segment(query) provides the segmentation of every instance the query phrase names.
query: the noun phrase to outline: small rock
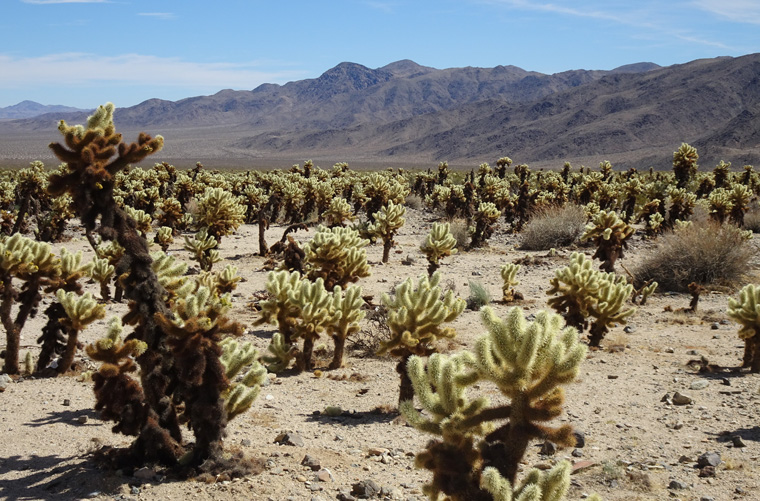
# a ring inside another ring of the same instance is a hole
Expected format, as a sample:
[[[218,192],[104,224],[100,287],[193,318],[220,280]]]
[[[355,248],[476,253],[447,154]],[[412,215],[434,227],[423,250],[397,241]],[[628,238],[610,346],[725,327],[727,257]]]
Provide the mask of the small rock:
[[[746,447],[746,445],[743,440],[741,436],[737,435],[735,435],[731,437],[733,447],[737,448]]]
[[[617,375],[609,375],[608,374],[607,379],[611,380],[618,379],[619,376]]]
[[[692,349],[688,350],[687,350],[686,354],[692,356],[700,356],[700,355],[699,351]]]
[[[719,324],[717,323],[712,323],[711,325],[711,329],[714,330],[718,330],[719,328]]]
[[[0,392],[5,391],[8,385],[12,383],[12,381],[11,377],[7,374],[0,374]]]
[[[356,498],[350,494],[346,492],[340,491],[336,497],[337,501],[356,501]]]
[[[692,382],[690,385],[690,389],[693,390],[701,390],[706,388],[709,384],[710,383],[706,380],[700,379],[702,380],[697,380]]]
[[[134,495],[136,495],[140,494],[141,491],[139,487],[135,486],[131,486],[130,489],[130,493]]]
[[[585,435],[582,431],[574,430],[573,434],[575,438],[575,447],[577,448],[581,448],[585,447]]]
[[[243,439],[242,441],[241,439],[241,445],[245,447],[247,447],[251,446],[251,440],[247,439]]]
[[[703,478],[706,477],[714,477],[715,475],[715,467],[711,466],[706,466],[702,468],[701,468],[699,472],[698,476]]]
[[[85,415],[80,415],[79,417],[78,415],[77,422],[80,424],[86,424],[88,420],[88,417]]]
[[[630,334],[636,332],[636,328],[632,326],[628,325],[629,326],[624,327],[624,332]]]
[[[381,489],[373,480],[369,479],[352,484],[352,489],[351,494],[361,499],[366,499],[374,497],[379,495]]]
[[[701,498],[700,496],[700,501],[715,501],[713,497],[707,496],[702,496]]]
[[[693,399],[689,396],[685,394],[679,393],[681,392],[676,392],[673,396],[672,398],[673,404],[678,405],[687,405],[693,403]]]
[[[70,406],[70,399],[64,399],[62,405],[65,406]]]
[[[582,460],[574,463],[572,467],[571,474],[573,475],[586,470],[598,464],[594,462],[586,460]]]
[[[671,354],[675,352],[675,351],[672,347],[668,347],[664,349],[665,353],[667,353]]]
[[[731,381],[727,378],[721,378],[721,384],[727,386],[731,386]]]
[[[555,454],[557,450],[557,445],[554,443],[548,440],[546,440],[542,445],[541,447],[540,454],[544,455],[551,456]]]
[[[290,432],[288,433],[282,433],[277,436],[273,442],[283,445],[302,447],[305,445],[303,438],[296,433]]]
[[[581,449],[577,449],[577,448],[573,450],[571,454],[574,458],[575,457],[579,458],[583,456],[583,452]]]
[[[313,471],[317,471],[321,469],[321,465],[319,459],[307,454],[304,457],[301,462],[301,465],[309,467]]]
[[[334,479],[332,474],[329,469],[323,468],[318,471],[316,475],[316,480],[320,481],[321,482],[332,482]]]
[[[297,475],[299,476],[296,476],[296,481],[303,483],[307,482],[308,480],[305,476],[301,475]]]
[[[133,473],[133,477],[142,480],[152,480],[156,475],[155,471],[148,467],[142,467],[137,470]]]
[[[385,448],[377,447],[373,447],[368,449],[368,455],[371,456],[381,456],[386,455],[390,452],[389,449]]]
[[[674,480],[673,480],[668,484],[668,489],[675,490],[682,490],[687,489],[690,487],[688,485],[680,481]]]
[[[703,467],[708,466],[717,467],[721,462],[721,458],[719,453],[715,452],[706,452],[698,457],[697,463],[698,467]]]

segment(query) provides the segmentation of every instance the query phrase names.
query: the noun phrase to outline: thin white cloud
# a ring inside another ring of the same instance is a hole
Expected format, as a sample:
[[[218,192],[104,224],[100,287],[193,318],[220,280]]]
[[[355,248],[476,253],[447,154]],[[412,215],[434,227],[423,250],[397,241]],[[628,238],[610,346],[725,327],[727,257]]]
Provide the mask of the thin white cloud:
[[[393,13],[396,6],[396,4],[388,2],[374,1],[365,1],[364,3],[369,7],[376,10],[379,10],[386,13]]]
[[[760,3],[756,0],[694,0],[691,4],[700,9],[715,14],[735,22],[754,24],[760,24]]]
[[[251,89],[262,83],[280,83],[304,77],[304,72],[291,70],[262,70],[262,63],[256,61],[244,63],[206,63],[138,54],[127,54],[115,56],[104,56],[81,53],[62,53],[29,58],[16,58],[6,54],[0,54],[0,88],[10,89],[38,85],[42,82],[53,82],[61,86],[82,85],[103,82],[172,87],[184,87],[216,89],[227,88]]]
[[[676,20],[670,21],[667,14],[656,12],[657,4],[621,3],[613,4],[603,3],[605,11],[591,6],[585,9],[564,6],[553,3],[538,3],[527,0],[477,0],[481,3],[503,6],[525,11],[544,12],[575,17],[596,19],[615,23],[667,37],[673,37],[686,42],[716,47],[727,50],[736,50],[720,41],[715,41],[702,38],[684,28],[679,28]],[[754,0],[725,0],[729,4],[745,4],[750,5]],[[719,5],[722,0],[692,0],[696,2]],[[624,6],[613,11],[614,5]],[[760,6],[756,9],[760,12]]]
[[[170,20],[176,18],[176,15],[174,13],[166,12],[142,12],[137,14],[139,16],[150,17],[158,19]]]
[[[112,3],[108,0],[22,0],[23,3],[44,5],[45,4],[53,4],[76,3]]]

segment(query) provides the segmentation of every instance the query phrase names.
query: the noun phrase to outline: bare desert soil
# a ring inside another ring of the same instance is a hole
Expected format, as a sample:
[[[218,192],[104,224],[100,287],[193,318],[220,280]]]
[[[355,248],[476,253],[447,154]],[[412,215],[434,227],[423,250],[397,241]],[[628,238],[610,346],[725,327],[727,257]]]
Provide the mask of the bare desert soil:
[[[241,479],[211,483],[171,480],[160,468],[117,472],[100,469],[92,454],[103,446],[126,447],[130,438],[111,433],[111,424],[97,419],[91,382],[79,381],[76,376],[47,379],[24,378],[12,381],[0,396],[0,498],[12,500],[117,499],[122,500],[239,499],[272,500],[348,499],[354,483],[372,480],[380,489],[377,499],[424,500],[421,487],[431,475],[414,467],[414,456],[430,438],[402,423],[389,408],[395,407],[399,382],[394,359],[360,357],[358,352],[349,352],[345,368],[318,376],[312,373],[272,375],[251,410],[230,422],[225,446],[262,459],[265,467],[261,474]],[[619,325],[604,340],[600,351],[590,351],[577,382],[567,388],[566,411],[559,421],[568,422],[585,434],[585,447],[543,454],[540,442],[530,449],[523,466],[545,468],[564,458],[575,464],[569,499],[581,499],[596,491],[606,500],[760,500],[760,431],[759,423],[760,376],[737,370],[743,351],[737,325],[726,317],[728,291],[703,294],[697,314],[678,312],[690,303],[687,295],[657,293],[630,318],[628,333]],[[554,270],[565,265],[571,251],[563,248],[554,255],[516,250],[520,237],[496,232],[488,247],[446,258],[441,269],[444,281],[466,299],[469,280],[480,280],[497,300],[501,294],[499,266],[527,255],[538,257],[533,264],[524,264],[518,276],[524,300],[518,303],[528,315],[546,307],[546,290]],[[380,264],[382,245],[367,248],[373,275],[358,282],[377,305],[381,294],[405,279],[425,273],[427,263],[417,247],[431,226],[431,215],[410,209],[388,266]],[[245,278],[236,291],[234,316],[249,326],[244,336],[264,351],[276,327],[251,325],[258,315],[248,305],[265,284],[264,259],[254,254],[257,250],[257,227],[245,226],[222,242],[221,253]],[[471,346],[484,331],[477,311],[466,310],[454,324],[458,334],[454,341],[440,344],[443,351],[455,351]],[[629,269],[655,246],[637,235],[622,264]],[[22,354],[34,350],[43,320],[41,315],[28,323],[22,335]],[[722,459],[713,476],[699,476],[698,456],[716,451]],[[687,363],[702,356],[732,371],[700,374]],[[88,258],[93,254],[77,229],[64,245],[70,250],[83,250]],[[90,342],[102,335],[108,318],[86,328],[83,341]],[[282,432],[296,433],[303,445],[280,445],[275,441]],[[694,401],[684,406],[663,402],[663,396],[684,393]],[[336,418],[324,415],[326,406],[339,406],[344,412]],[[178,238],[170,250],[190,262]],[[477,389],[497,401],[500,397],[495,389],[484,385]],[[280,236],[283,228],[272,227],[267,234],[270,245]],[[494,302],[491,306],[503,317],[511,306]],[[109,314],[124,313],[125,304],[109,304]],[[317,463],[317,471],[301,464],[307,454]],[[311,234],[299,232],[296,237],[305,242]]]

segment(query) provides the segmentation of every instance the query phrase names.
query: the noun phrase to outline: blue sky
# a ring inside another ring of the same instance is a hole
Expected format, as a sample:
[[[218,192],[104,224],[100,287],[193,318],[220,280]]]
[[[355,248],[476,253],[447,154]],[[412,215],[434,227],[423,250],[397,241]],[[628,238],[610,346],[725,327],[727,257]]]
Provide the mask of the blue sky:
[[[550,74],[571,69],[610,69],[624,64],[647,61],[666,66],[716,56],[738,56],[760,51],[760,0],[555,0],[551,2],[522,0],[337,0],[333,1],[267,0],[198,1],[192,0],[0,0],[0,107],[26,100],[90,108],[111,100],[118,106],[130,106],[153,97],[171,100],[213,93],[225,88],[252,89],[262,83],[282,83],[316,76],[345,60],[376,68],[404,58],[435,68],[512,65]]]

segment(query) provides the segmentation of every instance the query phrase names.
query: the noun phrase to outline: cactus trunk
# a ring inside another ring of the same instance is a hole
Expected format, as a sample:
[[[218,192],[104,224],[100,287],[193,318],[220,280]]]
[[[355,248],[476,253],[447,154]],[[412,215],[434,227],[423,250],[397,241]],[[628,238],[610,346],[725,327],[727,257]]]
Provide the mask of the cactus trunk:
[[[11,283],[11,278],[8,274],[2,277],[3,290],[2,301],[0,305],[0,316],[6,331],[6,343],[4,372],[8,374],[19,374],[19,359],[20,333],[16,328],[11,318],[11,307],[13,303],[15,292]]]
[[[394,242],[391,240],[385,240],[383,246],[383,253],[382,262],[386,264],[389,260],[389,254]]]
[[[413,400],[414,396],[414,391],[412,382],[406,370],[407,363],[412,354],[407,352],[397,364],[396,370],[400,375],[400,387],[398,403],[400,408],[401,403],[408,400]]]
[[[67,340],[65,350],[58,365],[57,370],[58,374],[63,374],[70,370],[73,363],[77,348],[78,336],[78,331],[71,328],[66,328]]]
[[[334,343],[334,353],[333,358],[328,368],[331,370],[339,369],[342,367],[345,348],[345,338],[338,336],[333,337]]]

